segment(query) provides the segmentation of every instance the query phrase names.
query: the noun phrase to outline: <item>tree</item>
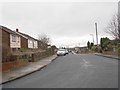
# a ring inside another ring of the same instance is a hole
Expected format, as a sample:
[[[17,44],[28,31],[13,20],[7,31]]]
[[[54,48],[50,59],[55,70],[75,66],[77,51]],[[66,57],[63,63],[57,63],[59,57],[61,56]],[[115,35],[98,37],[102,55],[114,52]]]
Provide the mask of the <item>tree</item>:
[[[42,35],[38,35],[38,40],[42,42],[43,44],[47,44],[47,46],[50,42],[50,38],[45,34],[40,34]]]
[[[38,34],[39,46],[42,50],[43,49],[47,49],[47,48],[50,43],[50,38],[45,34],[40,34],[39,36]]]
[[[58,48],[54,45],[52,45],[51,48],[56,49]]]
[[[90,45],[91,46],[89,41],[88,40],[87,45],[88,49],[90,49]]]
[[[106,38],[101,38],[100,43],[101,49],[103,50],[107,50],[109,45],[110,45],[111,42],[109,38],[105,37]]]
[[[120,40],[120,15],[118,14],[114,15],[113,16],[113,17],[110,21],[106,29],[106,32],[111,35],[117,40]]]
[[[91,44],[90,47],[91,45],[90,50],[94,45],[92,42]]]
[[[100,40],[100,44],[102,51],[104,47],[103,44],[103,38],[101,38]]]
[[[53,52],[56,52],[57,48],[55,45],[52,45],[51,48]]]

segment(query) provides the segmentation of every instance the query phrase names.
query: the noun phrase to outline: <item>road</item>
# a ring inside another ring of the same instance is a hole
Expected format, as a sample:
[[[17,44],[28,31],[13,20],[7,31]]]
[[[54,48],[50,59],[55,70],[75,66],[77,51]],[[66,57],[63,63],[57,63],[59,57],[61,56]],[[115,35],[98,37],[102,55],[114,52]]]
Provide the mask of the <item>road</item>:
[[[3,85],[3,88],[118,88],[118,60],[108,58],[100,56],[98,56],[90,54],[70,54],[68,55],[59,57],[46,67],[41,70],[29,75],[17,80],[7,83]]]

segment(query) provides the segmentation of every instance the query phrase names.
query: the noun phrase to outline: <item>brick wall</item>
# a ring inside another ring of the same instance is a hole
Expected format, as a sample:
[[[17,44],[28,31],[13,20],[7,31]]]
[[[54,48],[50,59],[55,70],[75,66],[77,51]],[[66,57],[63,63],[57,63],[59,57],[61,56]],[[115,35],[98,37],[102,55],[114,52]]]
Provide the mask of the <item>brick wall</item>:
[[[109,51],[103,51],[103,54],[111,55],[115,55],[118,56],[118,52],[116,51],[117,52]]]
[[[10,48],[10,34],[7,32],[3,30],[2,31],[2,45],[8,48]]]
[[[2,63],[2,72],[6,72],[16,68],[18,68],[28,64],[28,61],[26,60],[22,61],[20,61],[8,62]]]
[[[34,53],[32,55],[32,59],[30,60],[34,61],[32,62],[40,60],[46,57],[50,56],[54,54],[54,51],[51,49],[47,49],[46,51]]]
[[[6,61],[6,59],[10,52],[11,52],[10,47],[10,34],[9,33],[5,31],[0,29],[2,32],[2,45],[1,43],[2,51],[2,62]]]
[[[17,58],[13,61],[10,61],[2,63],[2,70],[3,72],[12,70],[13,69],[21,67],[28,64],[28,62],[29,64],[28,59],[26,55],[15,55],[13,56]]]
[[[28,49],[28,40],[22,37],[21,38],[21,48]]]

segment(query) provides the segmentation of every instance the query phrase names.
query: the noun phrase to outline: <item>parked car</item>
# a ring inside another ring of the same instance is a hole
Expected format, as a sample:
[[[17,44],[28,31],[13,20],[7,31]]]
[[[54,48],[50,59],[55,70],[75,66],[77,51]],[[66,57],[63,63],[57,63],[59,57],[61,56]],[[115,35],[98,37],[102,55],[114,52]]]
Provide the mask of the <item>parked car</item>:
[[[76,54],[75,51],[70,52],[73,54]]]
[[[65,52],[66,50],[66,54],[69,54],[68,50],[66,48]]]
[[[59,49],[57,52],[57,56],[63,56],[64,55],[65,57],[66,53],[66,50],[64,49]]]

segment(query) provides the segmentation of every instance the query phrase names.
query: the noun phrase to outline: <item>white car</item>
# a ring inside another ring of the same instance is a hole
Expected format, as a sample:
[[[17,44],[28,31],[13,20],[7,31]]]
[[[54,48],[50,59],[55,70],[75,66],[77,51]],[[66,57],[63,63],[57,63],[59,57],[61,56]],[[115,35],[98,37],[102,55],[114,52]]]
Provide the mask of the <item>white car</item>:
[[[57,52],[57,56],[63,56],[64,55],[65,57],[66,53],[65,49],[59,49]]]
[[[66,48],[65,52],[66,50],[66,54],[69,54],[68,50]]]

